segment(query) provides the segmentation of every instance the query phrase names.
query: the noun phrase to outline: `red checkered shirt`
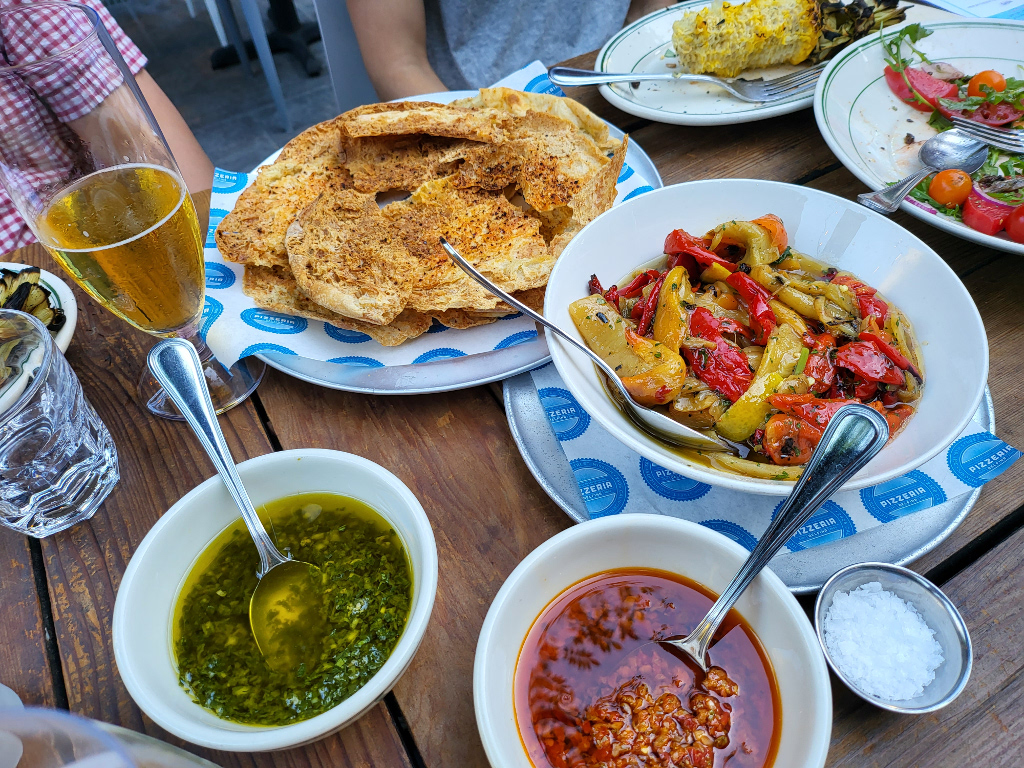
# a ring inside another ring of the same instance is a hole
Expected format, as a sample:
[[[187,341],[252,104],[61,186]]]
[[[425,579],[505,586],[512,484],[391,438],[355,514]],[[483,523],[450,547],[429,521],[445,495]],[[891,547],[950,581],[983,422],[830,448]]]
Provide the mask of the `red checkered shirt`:
[[[76,61],[73,56],[70,65],[25,75],[25,80],[35,93],[45,98],[53,113],[47,116],[36,98],[26,98],[27,89],[23,85],[0,74],[0,136],[8,153],[12,151],[11,137],[17,137],[23,157],[32,157],[32,162],[18,165],[35,165],[37,172],[23,172],[27,194],[32,194],[31,181],[35,178],[44,177],[66,167],[68,158],[56,157],[61,152],[48,141],[47,131],[38,128],[54,118],[65,123],[90,114],[123,80],[109,56],[85,56]],[[0,41],[0,67],[35,61],[68,49],[69,45],[82,39],[89,30],[82,27],[83,13],[54,12],[34,15],[30,24],[26,16],[7,16],[12,20],[27,20],[24,26],[5,22]],[[16,209],[6,189],[0,186],[0,254],[6,253],[35,241],[35,237]],[[145,56],[127,36],[99,0],[75,0],[94,9],[131,70],[136,75],[147,63]],[[25,0],[0,0],[0,8],[33,4]]]

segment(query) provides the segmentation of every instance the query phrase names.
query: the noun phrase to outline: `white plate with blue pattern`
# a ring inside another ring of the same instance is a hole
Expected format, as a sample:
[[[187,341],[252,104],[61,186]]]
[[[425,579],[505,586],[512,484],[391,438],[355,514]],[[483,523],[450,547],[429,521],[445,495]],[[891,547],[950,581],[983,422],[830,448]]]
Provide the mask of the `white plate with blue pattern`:
[[[815,593],[832,574],[846,566],[865,561],[885,562],[904,565],[919,558],[939,545],[957,528],[977,501],[982,489],[977,487],[972,492],[844,539],[794,552],[784,550],[772,559],[770,567],[795,594]],[[531,375],[526,373],[505,380],[503,387],[505,409],[512,435],[528,468],[549,497],[575,522],[588,521],[590,516],[573,472],[547,417]],[[994,410],[990,392],[986,387],[985,396],[973,419],[986,431],[994,433]]]
[[[550,357],[544,337],[539,335],[531,341],[489,352],[408,365],[371,368],[325,362],[277,352],[261,353],[257,357],[278,370],[307,382],[334,389],[371,394],[420,394],[449,391],[476,386],[507,378],[532,369],[547,362]],[[656,189],[664,186],[660,175],[649,156],[634,142],[630,141],[624,162]],[[409,99],[442,103],[475,95],[477,91],[453,91],[419,96]],[[610,135],[619,139],[625,134],[609,123]],[[259,165],[273,162],[280,152],[276,152]]]

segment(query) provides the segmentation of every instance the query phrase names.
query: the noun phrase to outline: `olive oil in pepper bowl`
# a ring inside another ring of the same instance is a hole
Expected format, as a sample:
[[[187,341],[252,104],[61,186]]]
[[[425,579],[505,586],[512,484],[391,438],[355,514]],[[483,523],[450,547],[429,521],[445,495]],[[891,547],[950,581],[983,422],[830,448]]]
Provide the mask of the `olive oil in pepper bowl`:
[[[314,536],[331,537],[346,542],[343,555],[358,558],[359,550],[385,543],[404,549],[408,578],[408,615],[386,660],[365,682],[356,675],[359,687],[337,683],[346,675],[323,675],[326,663],[310,673],[331,689],[327,703],[339,702],[317,715],[316,708],[293,707],[287,712],[244,709],[258,699],[261,687],[289,684],[260,675],[220,690],[195,677],[215,654],[229,683],[248,657],[243,652],[228,654],[214,645],[222,638],[220,627],[196,619],[203,610],[228,613],[233,590],[246,590],[240,583],[203,593],[203,580],[232,543],[245,540],[237,510],[220,478],[210,478],[177,502],[144,537],[127,568],[116,600],[113,622],[114,651],[119,671],[132,698],[160,726],[191,743],[227,751],[263,751],[289,748],[320,739],[348,725],[372,708],[396,683],[410,663],[424,635],[434,601],[437,582],[437,552],[428,517],[410,490],[393,474],[364,458],[336,451],[307,449],[268,454],[237,465],[241,479],[273,536],[299,560],[318,558]],[[335,632],[331,660],[340,671],[351,669],[344,642],[363,643],[367,634],[359,624]],[[344,513],[351,520],[332,520],[331,501],[340,496],[350,501]],[[364,581],[375,584],[394,579],[402,570],[396,558],[394,573],[376,576],[368,572]],[[236,579],[255,578],[244,563],[237,565]],[[331,579],[331,564],[314,561]],[[290,713],[293,720],[282,725],[271,724]],[[181,684],[192,673],[191,691]],[[251,540],[248,554],[258,563]],[[243,691],[247,683],[258,690]]]

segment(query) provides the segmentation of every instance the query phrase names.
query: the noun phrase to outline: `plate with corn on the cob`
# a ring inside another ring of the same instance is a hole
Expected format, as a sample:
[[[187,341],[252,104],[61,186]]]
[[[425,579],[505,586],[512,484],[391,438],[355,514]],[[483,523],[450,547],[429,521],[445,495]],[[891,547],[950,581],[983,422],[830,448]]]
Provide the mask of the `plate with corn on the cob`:
[[[689,0],[643,17],[618,33],[598,52],[596,71],[677,74],[678,82],[619,83],[599,86],[602,94],[611,104],[626,112],[655,121],[686,125],[721,125],[759,120],[808,108],[812,104],[813,88],[781,101],[759,104],[740,101],[715,84],[688,82],[684,73],[717,75],[724,78],[773,79],[823,62],[854,40],[903,22],[907,9],[898,7],[898,0],[766,0],[752,0],[735,4],[719,0]],[[914,5],[909,10],[914,19],[932,10]]]

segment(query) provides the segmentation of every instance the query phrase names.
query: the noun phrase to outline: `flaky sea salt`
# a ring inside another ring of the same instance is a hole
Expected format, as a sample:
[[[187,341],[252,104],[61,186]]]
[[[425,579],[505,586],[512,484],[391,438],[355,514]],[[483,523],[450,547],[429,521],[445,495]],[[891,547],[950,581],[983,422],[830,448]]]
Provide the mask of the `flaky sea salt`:
[[[879,698],[895,702],[915,698],[934,679],[936,670],[943,661],[942,650],[932,631],[915,608],[894,594],[883,589],[879,582],[869,582],[848,593],[836,592],[824,619],[823,630],[826,645],[834,663],[855,687]]]

